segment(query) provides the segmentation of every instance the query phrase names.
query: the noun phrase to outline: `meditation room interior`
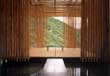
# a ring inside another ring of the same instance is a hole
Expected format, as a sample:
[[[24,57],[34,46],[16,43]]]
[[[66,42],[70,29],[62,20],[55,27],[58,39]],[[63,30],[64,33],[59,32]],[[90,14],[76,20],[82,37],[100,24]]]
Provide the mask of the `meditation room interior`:
[[[110,76],[110,22],[110,1],[108,0],[0,0],[0,76]]]

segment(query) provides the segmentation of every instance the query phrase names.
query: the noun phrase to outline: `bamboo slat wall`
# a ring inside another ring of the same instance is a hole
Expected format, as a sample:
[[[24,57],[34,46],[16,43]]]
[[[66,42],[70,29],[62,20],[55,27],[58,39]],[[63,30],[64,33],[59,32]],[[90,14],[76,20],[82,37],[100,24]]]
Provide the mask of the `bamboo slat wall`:
[[[74,5],[67,6],[66,11],[68,11],[68,16],[66,16],[66,18],[64,19],[65,20],[67,21],[68,26],[67,25],[65,25],[65,47],[67,47],[67,48],[81,48],[77,45],[77,39],[78,37],[76,35],[77,32],[76,32],[77,30],[81,30],[81,29],[77,29],[78,26],[77,26],[77,22],[78,20],[76,19],[78,17],[80,18],[81,17],[81,11],[80,10],[77,10],[77,7],[75,8]],[[73,13],[73,11],[78,11],[79,14],[79,16],[77,15],[77,12],[75,12]],[[81,6],[80,5],[78,6],[80,8]],[[81,23],[78,23],[81,24]],[[74,10],[72,11],[72,10]],[[74,15],[73,15],[74,14]],[[79,32],[80,33],[80,32]]]
[[[29,0],[0,0],[0,58],[5,59],[13,60],[18,61],[23,61],[28,59],[29,57],[29,45],[28,28],[29,22],[28,24],[29,20],[28,22],[29,16]]]
[[[98,61],[104,62],[106,61],[107,53],[107,37],[108,39],[107,32],[107,28],[106,26],[108,25],[107,14],[108,5],[107,4],[107,0],[83,0],[82,3],[82,10],[81,14],[82,18],[81,39],[82,43],[81,41],[81,46],[82,60],[85,62],[100,62]]]
[[[65,25],[64,34],[65,39],[64,37],[65,43],[65,47],[70,48],[76,48],[77,47],[76,44],[76,29],[73,27],[75,26],[74,19],[76,18],[72,17],[67,17],[64,19],[68,21],[68,25]]]
[[[67,5],[63,10],[63,12],[58,10],[57,7],[47,8],[49,7],[44,6],[41,4],[33,5],[31,4],[31,0],[0,0],[0,58],[5,59],[13,60],[17,61],[21,61],[26,60],[29,58],[29,29],[30,21],[31,17],[35,17],[37,21],[37,31],[36,29],[38,39],[35,41],[39,44],[37,44],[38,47],[42,47],[45,46],[44,38],[45,30],[46,26],[43,26],[47,23],[45,21],[46,17],[51,16],[66,16],[68,21],[68,24],[71,25],[71,17],[80,17],[80,12],[79,14],[80,8],[81,7],[75,7],[71,5],[70,8],[68,4]],[[81,56],[82,61],[87,62],[96,62],[101,61],[105,62],[106,60],[110,60],[109,58],[110,56],[109,47],[110,49],[110,33],[108,30],[110,29],[109,25],[108,27],[108,6],[109,0],[82,0],[81,9],[81,17],[82,21],[81,32],[81,52],[82,58]],[[75,47],[76,43],[74,46],[72,42],[70,41],[74,42],[77,40],[74,38],[72,39],[71,33],[73,36],[74,37],[75,30],[70,30],[66,27],[65,31],[67,31],[66,34],[68,36],[67,39],[67,47]],[[77,25],[76,24],[76,22],[73,18],[73,26]],[[46,10],[46,9],[48,9],[47,13]],[[53,9],[52,10],[52,11],[49,10]],[[34,6],[36,7],[31,7]],[[78,10],[79,8],[79,12]]]
[[[81,10],[80,5],[71,4],[72,5],[64,5],[60,7],[59,8],[55,2],[54,5],[55,6],[49,6],[47,1],[47,5],[44,3],[46,3],[44,0],[44,2],[39,4],[39,0],[38,2],[34,3],[31,4],[31,18],[29,19],[34,18],[35,18],[35,20],[37,24],[35,25],[36,27],[36,48],[46,47],[47,43],[46,45],[46,41],[45,39],[47,35],[46,33],[48,17],[64,17],[64,21],[68,22],[67,23],[67,25],[65,25],[65,30],[64,28],[65,33],[64,31],[65,37],[65,46],[63,47],[72,48],[76,48],[76,34],[74,26],[75,27],[76,27],[76,23],[75,21],[76,19],[74,18],[79,17],[81,16],[81,12],[80,14]],[[70,4],[71,3],[71,0],[70,0]],[[77,3],[77,0],[76,1],[75,3]]]
[[[109,6],[108,10],[109,16],[106,17],[109,17],[108,20],[109,18],[109,23],[108,27],[109,31],[109,37],[107,38],[109,38],[108,42],[109,46],[108,53],[109,54],[107,58],[108,58],[109,63],[110,61],[109,57],[110,59],[110,50],[109,52],[110,49],[110,0],[108,3],[109,3],[108,7]]]
[[[30,12],[30,20],[33,21],[31,19],[35,18],[34,19],[36,20],[34,21],[36,24],[35,23],[36,37],[36,48],[46,47],[44,46],[46,46],[45,37],[46,35],[45,34],[46,30],[45,32],[46,26],[46,19],[45,21],[46,17],[45,15],[44,17],[44,9],[45,9],[43,5],[37,4],[39,5],[32,5],[31,3],[31,8],[30,6],[31,9],[30,10],[31,14]],[[31,25],[30,23],[30,27],[33,27]],[[31,22],[31,23],[32,23],[32,22]]]

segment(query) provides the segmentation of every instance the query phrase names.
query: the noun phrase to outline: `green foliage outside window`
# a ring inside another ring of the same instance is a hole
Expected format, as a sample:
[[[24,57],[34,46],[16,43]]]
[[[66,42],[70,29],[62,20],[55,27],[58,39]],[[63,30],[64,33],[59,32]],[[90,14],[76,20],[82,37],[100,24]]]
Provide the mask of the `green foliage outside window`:
[[[48,46],[54,46],[52,47],[57,46],[64,46],[64,26],[69,26],[67,24],[59,20],[54,18],[55,17],[48,17],[47,21],[47,25],[45,26],[47,26],[46,31],[45,40],[47,44],[45,45]],[[30,43],[31,47],[36,47],[37,43],[36,42],[37,37],[36,36],[36,25],[37,27],[36,23],[37,25],[36,21],[37,22],[33,17],[31,23],[29,30],[30,28]],[[77,47],[80,47],[81,43],[81,30],[80,29],[76,29],[76,43]]]
[[[64,22],[63,22],[52,17],[50,17],[48,18],[47,27],[47,36],[46,40],[47,42],[47,46],[64,46],[64,24],[65,26]]]

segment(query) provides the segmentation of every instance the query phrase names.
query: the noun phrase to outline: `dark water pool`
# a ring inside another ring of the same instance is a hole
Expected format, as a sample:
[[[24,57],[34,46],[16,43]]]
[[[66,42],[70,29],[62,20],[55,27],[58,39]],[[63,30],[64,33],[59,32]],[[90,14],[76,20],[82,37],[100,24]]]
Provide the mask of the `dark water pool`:
[[[66,70],[65,72],[61,71],[58,72],[58,69],[61,67],[56,65],[55,64],[54,69],[50,69],[51,72],[45,71],[44,70],[45,63],[41,63],[33,62],[34,63],[30,62],[32,63],[18,63],[4,64],[0,66],[0,76],[110,76],[110,66],[107,64],[96,64],[90,63],[90,64],[74,63],[68,63],[64,62]]]

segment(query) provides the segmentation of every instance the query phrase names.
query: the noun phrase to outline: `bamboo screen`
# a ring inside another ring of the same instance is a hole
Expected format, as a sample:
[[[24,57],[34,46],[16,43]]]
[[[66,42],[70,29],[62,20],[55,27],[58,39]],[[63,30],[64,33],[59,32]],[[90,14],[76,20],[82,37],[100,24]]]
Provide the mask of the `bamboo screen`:
[[[43,47],[47,47],[47,43],[45,39],[47,39],[46,37],[48,33],[47,32],[48,24],[47,26],[48,18],[49,17],[61,17],[63,18],[64,26],[64,38],[63,36],[64,40],[64,47],[71,48],[80,48],[81,40],[80,42],[80,38],[81,22],[81,0],[60,0],[62,1],[58,0],[32,0],[31,3],[32,3],[31,10],[30,27],[31,28],[34,26],[36,28],[34,29],[30,29],[31,44],[30,44],[31,46],[36,48]],[[78,29],[77,30],[78,25],[80,28]],[[34,34],[33,35],[33,30],[34,30]],[[33,21],[34,18],[34,23]]]
[[[109,2],[109,10],[108,8],[109,13],[108,11],[109,15],[108,18],[109,16],[109,25],[108,25],[109,37],[108,36],[109,39],[108,40],[109,44],[108,49],[109,47],[108,51],[109,51],[110,47],[110,1]],[[109,56],[110,58],[110,52],[108,52],[108,60],[110,62]]]
[[[43,5],[39,4],[37,5],[31,5],[30,9],[31,7],[30,14],[30,40],[33,40],[30,42],[30,46],[40,48],[41,47],[45,47],[46,42],[45,41],[45,34],[46,20],[46,16],[44,16],[44,10]]]
[[[23,61],[28,60],[29,56],[29,44],[28,40],[29,42],[28,32],[28,28],[29,22],[28,24],[29,20],[28,21],[29,17],[29,0],[0,0],[0,58],[5,59],[17,61]]]
[[[36,44],[32,46],[39,47],[46,47],[45,37],[47,33],[46,31],[47,25],[46,27],[48,17],[64,17],[64,21],[66,22],[64,32],[65,47],[70,48],[79,48],[81,44],[81,59],[81,60],[85,62],[96,62],[100,60],[102,61],[106,61],[109,56],[109,48],[110,46],[108,46],[110,43],[107,41],[110,41],[109,38],[110,35],[108,33],[108,6],[109,0],[0,0],[0,57],[3,59],[7,59],[19,61],[17,60],[25,60],[29,58],[29,51],[30,45],[29,47],[30,42],[29,35],[31,35],[30,32],[33,28],[30,27],[33,26],[35,27],[33,31],[36,35],[34,43],[33,41],[31,42]],[[81,39],[80,44],[77,44],[77,39],[76,35],[78,30],[80,32],[81,29],[81,36],[80,34],[79,41],[81,37]],[[80,24],[80,29],[76,29],[78,24],[78,27]]]
[[[81,5],[82,10],[81,12],[82,22],[81,37],[81,52],[82,56],[81,57],[84,62],[104,62],[108,59],[107,58],[108,53],[107,55],[108,50],[107,52],[108,44],[108,38],[107,40],[108,36],[107,31],[108,27],[107,29],[108,23],[108,3],[107,1],[109,0],[83,0],[82,3],[82,7]]]

